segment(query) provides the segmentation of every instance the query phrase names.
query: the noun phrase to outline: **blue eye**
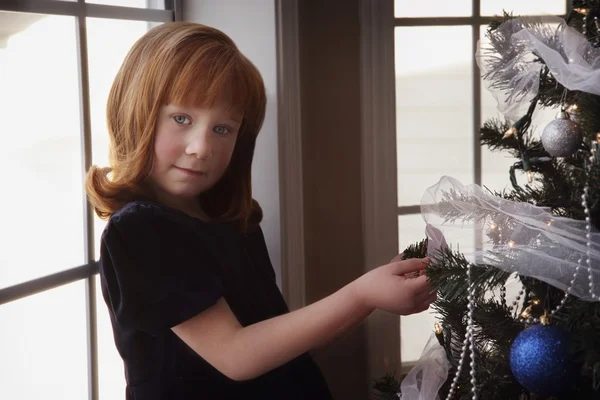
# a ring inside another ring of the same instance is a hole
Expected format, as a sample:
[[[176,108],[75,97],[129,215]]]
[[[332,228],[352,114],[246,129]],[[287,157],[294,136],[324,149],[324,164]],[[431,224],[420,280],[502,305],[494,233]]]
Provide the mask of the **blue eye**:
[[[173,118],[174,122],[180,125],[191,125],[191,121],[190,120],[187,116],[183,115],[174,115]]]
[[[230,132],[230,129],[224,126],[217,126],[213,128],[213,130],[214,132],[220,135],[224,135]]]

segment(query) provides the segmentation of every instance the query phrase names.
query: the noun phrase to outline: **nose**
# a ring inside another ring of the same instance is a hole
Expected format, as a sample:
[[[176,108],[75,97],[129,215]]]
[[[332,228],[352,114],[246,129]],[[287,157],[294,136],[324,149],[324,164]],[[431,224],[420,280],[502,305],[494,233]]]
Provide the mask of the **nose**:
[[[186,147],[186,154],[197,158],[198,159],[208,159],[212,157],[212,151],[211,136],[208,131],[208,129],[203,128],[192,134],[191,133],[189,141]]]

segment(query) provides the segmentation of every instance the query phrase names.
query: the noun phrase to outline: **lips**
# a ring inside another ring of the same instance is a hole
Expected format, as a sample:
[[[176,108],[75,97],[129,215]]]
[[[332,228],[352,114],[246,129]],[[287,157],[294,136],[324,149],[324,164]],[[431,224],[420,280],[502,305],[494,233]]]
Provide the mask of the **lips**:
[[[192,169],[184,168],[176,166],[173,167],[177,169],[177,170],[186,174],[196,176],[201,176],[206,174],[204,171]]]

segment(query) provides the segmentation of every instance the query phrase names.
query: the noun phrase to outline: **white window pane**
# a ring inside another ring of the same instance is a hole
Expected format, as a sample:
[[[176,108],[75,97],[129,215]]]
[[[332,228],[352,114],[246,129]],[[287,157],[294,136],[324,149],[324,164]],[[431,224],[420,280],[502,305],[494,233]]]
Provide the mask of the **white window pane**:
[[[482,185],[493,191],[512,190],[512,186],[510,180],[509,170],[512,165],[520,160],[514,157],[506,151],[502,150],[493,152],[489,150],[487,146],[482,146]],[[481,89],[482,124],[493,118],[503,121],[505,118],[498,110],[498,104],[492,93],[487,89],[485,81],[482,78]],[[538,106],[533,116],[531,127],[535,136],[539,137],[545,126],[554,119],[557,110],[550,108],[542,108]],[[480,26],[481,47],[489,48],[489,41],[485,35],[488,25]],[[515,176],[519,185],[523,186],[528,183],[526,174],[521,170],[516,170]]]
[[[48,400],[79,400],[88,398],[88,384],[85,282],[83,280],[0,306],[0,383],[0,399],[21,400],[41,399]]]
[[[495,15],[502,15],[503,10],[516,16],[521,15],[545,15],[549,14],[558,15],[564,15],[566,12],[566,0],[504,0],[500,1],[496,0],[481,0],[481,14],[486,16]]]
[[[472,118],[473,113],[472,86],[472,28],[468,26],[437,27],[399,27],[395,29],[395,41],[397,137],[398,198],[399,206],[419,204],[425,189],[436,183],[442,174],[450,175],[465,183],[473,182],[473,144],[474,132]]]
[[[398,231],[399,249],[398,253],[402,253],[409,246],[417,243],[426,238],[425,229],[425,223],[421,215],[422,214],[412,214],[408,215],[400,215],[398,218]]]
[[[406,17],[438,17],[461,16],[472,16],[472,0],[454,0],[450,1],[446,0],[433,0],[418,3],[410,0],[395,0],[394,5],[395,13],[395,17],[399,18]]]
[[[156,9],[165,10],[165,0],[86,0],[86,3],[98,4],[102,5],[117,6],[139,8]],[[52,0],[54,1],[58,1],[77,2],[77,0]]]
[[[0,199],[0,209],[4,210],[0,230],[0,242],[4,244],[0,253],[0,288],[80,265],[84,263],[83,190],[80,133],[80,116],[76,27],[73,17],[0,12],[0,131],[4,138],[4,145],[0,146],[0,170],[4,171],[2,186],[8,190]]]
[[[86,0],[87,3],[99,4],[106,5],[119,6],[139,8],[160,9],[165,9],[165,0]]]

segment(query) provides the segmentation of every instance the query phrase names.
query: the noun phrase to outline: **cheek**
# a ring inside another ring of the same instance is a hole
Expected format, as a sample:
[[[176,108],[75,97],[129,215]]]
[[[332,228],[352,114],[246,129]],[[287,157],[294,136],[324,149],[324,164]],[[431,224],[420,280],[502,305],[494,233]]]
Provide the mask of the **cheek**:
[[[235,145],[235,141],[232,142],[234,143],[229,143],[226,149],[223,153],[225,155],[222,159],[221,168],[226,169],[230,162],[232,157]]]
[[[156,159],[159,164],[172,163],[179,155],[181,150],[179,144],[175,141],[167,137],[167,135],[157,135],[154,148],[155,154]]]

